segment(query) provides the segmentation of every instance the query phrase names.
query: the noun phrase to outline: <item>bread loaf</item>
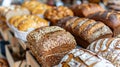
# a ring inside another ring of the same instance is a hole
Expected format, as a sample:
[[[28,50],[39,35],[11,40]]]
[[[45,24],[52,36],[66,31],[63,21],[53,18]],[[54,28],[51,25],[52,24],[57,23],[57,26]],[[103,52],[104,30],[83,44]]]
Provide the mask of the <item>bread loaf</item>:
[[[15,16],[13,17],[9,20],[10,24],[17,28],[18,30],[23,31],[27,31],[31,28],[38,28],[44,26],[48,26],[49,24],[47,20],[46,22],[46,20],[34,15],[24,15],[20,16]]]
[[[51,9],[53,7],[51,7],[46,4],[41,3],[37,1],[27,1],[23,3],[22,6],[23,7],[27,7],[25,8],[29,9],[30,12],[35,15],[43,15],[44,13],[47,9]]]
[[[76,46],[76,42],[73,36],[68,32],[67,32],[63,29],[59,27],[55,26],[51,26],[49,27],[42,27],[33,31],[32,32],[28,34],[27,38],[29,45],[29,47],[32,52],[33,56],[35,56],[35,57],[42,66],[43,67],[51,67],[58,64],[63,56],[71,50],[75,48]]]
[[[104,11],[104,9],[100,6],[98,4],[94,4],[90,3],[88,4],[86,4],[74,5],[70,7],[74,13],[76,17],[77,16],[82,17],[86,17],[97,12]]]
[[[57,25],[62,27],[66,29],[68,31],[72,33],[75,37],[77,41],[77,43],[84,47],[86,47],[92,42],[98,39],[108,37],[112,37],[112,33],[108,26],[107,26],[101,22],[90,19],[85,18],[71,17],[67,17],[65,18],[60,20]]]
[[[71,51],[65,56],[63,58],[59,64],[58,67],[115,67],[112,65],[113,64],[108,61],[99,56],[92,52],[88,50],[84,49],[74,49]]]
[[[120,38],[103,38],[105,39],[101,39],[94,42],[89,45],[87,49],[88,49],[96,53],[100,56],[101,56],[106,59],[110,61],[112,63],[117,67],[120,67],[120,46],[119,48],[120,44]]]
[[[46,19],[48,19],[50,21],[52,25],[55,25],[58,21],[59,20],[65,17],[72,16],[73,16],[73,14],[72,10],[69,9],[69,8],[62,6],[58,6],[60,7],[55,7],[46,11],[44,15]]]
[[[107,3],[106,6],[108,9],[117,10],[119,11],[120,9],[120,0],[107,0],[106,3]]]
[[[111,28],[111,29],[113,32],[113,36],[115,36],[119,34],[120,34],[120,13],[112,11],[106,11],[102,12],[99,12],[94,14],[88,17],[95,20],[101,21]]]

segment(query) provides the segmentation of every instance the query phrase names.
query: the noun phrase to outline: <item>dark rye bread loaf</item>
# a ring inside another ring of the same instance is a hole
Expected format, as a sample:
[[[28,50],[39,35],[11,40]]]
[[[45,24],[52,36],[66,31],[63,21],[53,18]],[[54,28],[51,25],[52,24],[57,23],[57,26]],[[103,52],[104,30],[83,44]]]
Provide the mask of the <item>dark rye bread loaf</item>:
[[[98,4],[88,3],[90,4],[86,4],[74,5],[70,7],[72,11],[73,11],[75,16],[84,17],[86,17],[97,12],[104,11],[104,9],[100,6]]]
[[[65,55],[59,64],[58,67],[114,67],[112,63],[111,63],[107,60],[106,60],[103,58],[88,50],[84,49],[74,49],[71,51],[66,55]]]
[[[115,36],[119,34],[120,34],[120,13],[112,11],[106,11],[102,12],[99,12],[94,14],[88,17],[95,20],[101,21],[111,28],[111,29],[113,32],[113,36]]]
[[[108,37],[112,37],[112,33],[108,26],[107,27],[104,23],[97,21],[96,21],[89,19],[85,18],[71,17],[67,17],[59,21],[57,25],[64,28],[65,29],[70,32],[75,36],[77,43],[81,45],[82,47],[86,47],[92,42],[98,39]]]
[[[103,38],[105,39],[101,39],[94,42],[89,45],[87,49],[88,49],[96,53],[100,56],[101,56],[106,59],[110,61],[112,63],[117,67],[120,67],[120,38]]]
[[[43,67],[51,67],[58,64],[63,56],[68,53],[68,52],[76,47],[76,42],[73,36],[68,32],[67,32],[63,29],[59,27],[55,26],[52,26],[48,27],[42,27],[31,32],[27,37],[28,43],[30,44],[29,47],[32,52],[33,56],[35,56],[35,57],[41,65]]]

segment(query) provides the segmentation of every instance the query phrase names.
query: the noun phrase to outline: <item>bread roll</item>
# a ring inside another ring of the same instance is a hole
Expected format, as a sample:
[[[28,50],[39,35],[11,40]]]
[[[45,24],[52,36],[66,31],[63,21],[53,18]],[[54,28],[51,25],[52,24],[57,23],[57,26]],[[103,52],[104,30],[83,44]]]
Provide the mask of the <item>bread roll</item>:
[[[100,6],[98,4],[88,3],[90,4],[86,4],[74,5],[70,7],[74,13],[76,17],[77,16],[82,17],[86,17],[97,12],[100,12],[105,10]]]
[[[107,60],[106,60],[103,58],[88,50],[84,49],[74,49],[71,51],[65,56],[63,58],[59,64],[58,67],[114,67],[112,63],[111,63]]]
[[[73,36],[68,32],[67,32],[63,29],[59,27],[55,26],[52,26],[48,27],[42,27],[37,29],[33,31],[28,34],[27,39],[29,44],[29,48],[32,52],[33,56],[35,56],[35,57],[39,63],[40,63],[42,67],[51,67],[58,64],[63,56],[71,50],[75,48],[76,46],[76,42]]]
[[[87,47],[89,44],[98,39],[108,37],[112,37],[112,33],[109,27],[104,24],[101,22],[90,19],[85,18],[71,17],[67,17],[65,18],[60,20],[57,25],[62,27],[66,29],[68,31],[72,33],[75,37],[77,41],[77,43],[84,47]]]
[[[11,25],[12,25],[16,28],[21,31],[27,31],[31,28],[35,28],[34,29],[44,26],[48,26],[49,24],[47,20],[46,22],[46,20],[34,15],[23,15],[21,16],[16,16],[12,17],[9,21]]]
[[[105,39],[101,39],[94,42],[89,45],[87,49],[88,49],[96,53],[100,56],[101,56],[106,59],[110,61],[112,63],[117,67],[120,67],[120,46],[119,48],[120,44],[120,38],[103,38]]]
[[[72,16],[73,16],[73,12],[68,8],[63,6],[58,6],[60,7],[55,7],[46,11],[44,15],[46,19],[47,19],[52,23],[50,24],[54,25],[58,22],[57,21],[65,17]]]
[[[0,67],[9,67],[9,66],[7,62],[8,61],[2,58],[0,58]]]
[[[102,12],[99,12],[94,14],[88,17],[95,20],[101,21],[111,28],[113,32],[113,36],[115,36],[119,34],[120,34],[120,13],[119,13],[112,11],[106,11]]]

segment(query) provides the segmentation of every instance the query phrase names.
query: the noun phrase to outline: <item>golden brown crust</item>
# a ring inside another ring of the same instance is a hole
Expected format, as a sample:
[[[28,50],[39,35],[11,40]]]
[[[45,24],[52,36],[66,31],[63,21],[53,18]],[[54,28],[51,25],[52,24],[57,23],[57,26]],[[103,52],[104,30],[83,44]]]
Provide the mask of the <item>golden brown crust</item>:
[[[48,21],[45,20],[37,16],[33,15],[25,15],[21,16],[16,16],[12,17],[9,21],[11,25],[12,25],[16,28],[21,31],[26,31],[31,28],[35,28],[33,29],[38,28],[44,26],[48,26],[49,25]]]
[[[35,15],[37,14],[37,15],[41,14],[42,16],[47,9],[51,9],[53,7],[46,5],[48,4],[44,4],[37,1],[28,1],[26,2],[25,2],[21,5],[24,7],[25,7],[30,10],[31,13]]]
[[[63,6],[58,6],[60,7],[55,7],[46,11],[44,15],[47,20],[48,18],[49,22],[50,20],[52,24],[55,25],[56,25],[57,21],[65,17],[72,16],[73,16],[73,12],[68,8]]]
[[[86,17],[97,12],[100,12],[105,10],[100,6],[98,4],[94,4],[90,3],[89,4],[85,4],[77,5],[73,5],[71,8],[75,15],[75,16]]]

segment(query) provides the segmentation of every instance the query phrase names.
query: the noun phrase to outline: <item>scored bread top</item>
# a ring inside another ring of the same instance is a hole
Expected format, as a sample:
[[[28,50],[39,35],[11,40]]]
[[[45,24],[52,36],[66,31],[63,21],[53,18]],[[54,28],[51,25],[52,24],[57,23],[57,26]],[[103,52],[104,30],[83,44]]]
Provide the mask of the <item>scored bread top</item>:
[[[120,38],[104,38],[99,40],[98,40],[90,44],[87,49],[88,49],[94,52],[108,60],[113,63],[116,67],[120,67]]]
[[[88,50],[80,48],[81,49],[74,49],[71,51],[65,56],[63,58],[59,64],[58,67],[115,67],[112,65],[113,64],[103,58]]]
[[[99,38],[105,35],[111,35],[112,37],[112,32],[109,27],[104,24],[104,23],[90,19],[86,18],[82,18],[74,17],[70,19],[66,19],[68,18],[70,17],[68,17],[64,19],[62,19],[66,21],[62,21],[58,22],[58,26],[60,26],[64,28],[73,34],[73,35],[78,36],[90,43]]]

